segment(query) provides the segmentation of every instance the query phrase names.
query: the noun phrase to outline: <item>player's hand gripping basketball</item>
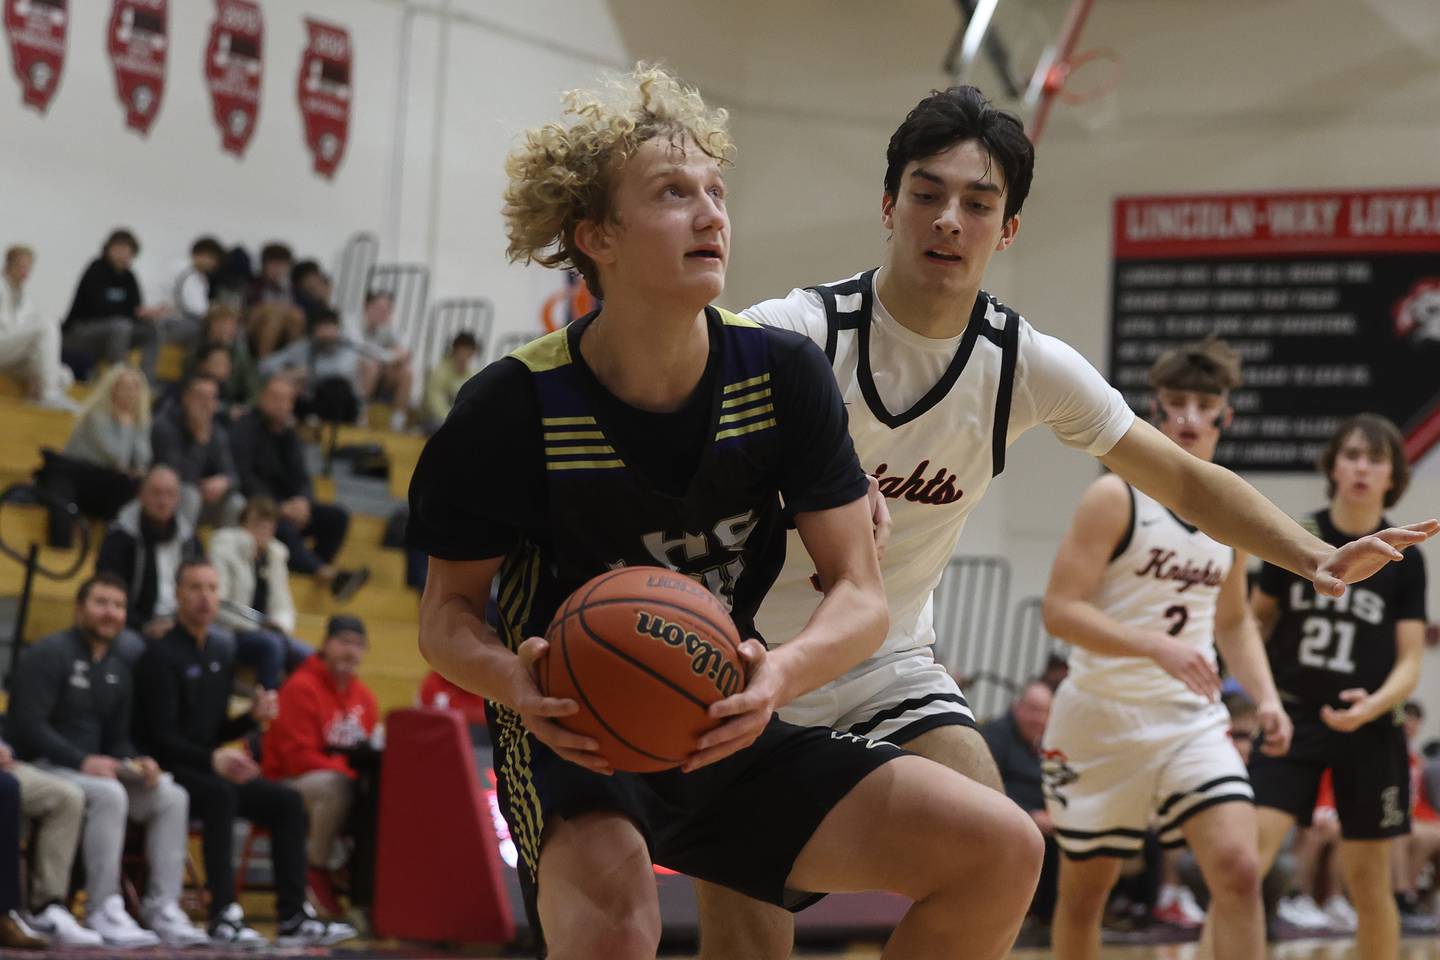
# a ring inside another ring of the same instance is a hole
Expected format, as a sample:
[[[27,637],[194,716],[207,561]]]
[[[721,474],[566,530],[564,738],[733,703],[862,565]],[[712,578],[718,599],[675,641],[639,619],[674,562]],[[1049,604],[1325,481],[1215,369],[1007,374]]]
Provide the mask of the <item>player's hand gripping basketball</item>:
[[[722,723],[695,742],[697,748],[680,769],[687,773],[717,761],[751,745],[766,728],[777,706],[782,687],[779,669],[770,663],[765,646],[757,640],[749,639],[740,643],[739,652],[745,663],[747,680],[743,691],[712,704],[708,710],[708,716]]]
[[[1362,581],[1373,575],[1387,563],[1400,560],[1402,549],[1421,543],[1440,531],[1440,520],[1432,519],[1400,527],[1388,528],[1350,542],[1334,550],[1318,568],[1313,579],[1317,593],[1337,598],[1344,594],[1346,584]]]
[[[528,731],[563,758],[598,773],[608,775],[614,772],[611,764],[598,752],[599,745],[595,739],[565,730],[555,719],[578,713],[579,705],[575,700],[547,697],[542,694],[537,683],[535,671],[537,662],[549,652],[550,645],[544,638],[532,637],[524,641],[518,649],[510,682],[511,691],[509,705],[519,714]]]
[[[1212,702],[1218,699],[1221,689],[1220,678],[1215,668],[1199,650],[1166,634],[1160,634],[1155,638],[1150,657],[1165,671],[1183,683],[1188,689]]]

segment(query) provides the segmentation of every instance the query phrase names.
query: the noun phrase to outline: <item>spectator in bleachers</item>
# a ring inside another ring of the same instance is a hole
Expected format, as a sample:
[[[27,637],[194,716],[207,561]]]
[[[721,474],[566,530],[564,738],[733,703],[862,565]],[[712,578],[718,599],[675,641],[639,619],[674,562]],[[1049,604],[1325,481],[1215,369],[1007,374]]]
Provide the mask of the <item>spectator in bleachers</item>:
[[[1394,876],[1397,904],[1401,915],[1402,927],[1406,932],[1428,933],[1437,929],[1437,920],[1434,914],[1421,910],[1418,893],[1419,880],[1426,866],[1435,863],[1440,854],[1440,817],[1425,789],[1423,760],[1416,751],[1416,740],[1424,720],[1424,708],[1418,700],[1409,700],[1403,707],[1405,733],[1409,750],[1411,828],[1410,835],[1395,838]]]
[[[279,715],[266,732],[262,749],[262,769],[267,777],[290,784],[304,796],[310,823],[307,851],[309,887],[321,907],[333,916],[342,914],[334,893],[333,857],[337,839],[350,814],[356,774],[343,752],[369,743],[379,718],[377,698],[357,675],[369,642],[361,619],[343,615],[330,617],[319,653],[307,660],[282,686],[279,697]]]
[[[253,410],[235,423],[231,431],[232,449],[241,481],[241,491],[246,497],[269,496],[278,504],[280,515],[276,534],[289,550],[290,571],[314,575],[327,584],[337,599],[348,599],[369,577],[369,569],[341,570],[334,565],[349,526],[349,513],[340,505],[316,503],[302,444],[294,425],[295,387],[286,377],[276,375],[267,381]],[[307,543],[307,538],[315,541],[313,550]]]
[[[235,631],[238,663],[254,668],[257,682],[267,690],[279,689],[283,673],[292,669],[313,653],[309,646],[293,638],[297,616],[288,581],[288,549],[274,537],[279,514],[275,502],[265,495],[250,499],[240,517],[240,525],[216,530],[209,541],[209,555],[219,578],[220,602],[219,623]]]
[[[366,294],[362,327],[363,343],[370,349],[359,358],[359,374],[360,392],[362,400],[388,403],[393,405],[389,428],[397,432],[404,429],[408,422],[413,378],[410,353],[401,343],[393,323],[394,294],[387,291],[372,291]]]
[[[139,251],[139,243],[134,234],[124,229],[116,229],[106,240],[100,257],[91,262],[79,281],[70,310],[62,325],[62,345],[65,350],[85,355],[93,361],[101,361],[114,365],[126,362],[130,349],[142,350],[142,367],[148,380],[154,381],[159,339],[158,322],[168,312],[164,306],[143,306],[139,284],[130,266]]]
[[[243,910],[236,900],[233,853],[234,821],[239,816],[270,831],[279,926],[277,943],[282,946],[326,946],[355,936],[353,927],[319,921],[305,899],[307,818],[302,798],[296,790],[260,777],[260,768],[245,749],[225,745],[276,718],[278,706],[274,691],[260,691],[249,714],[231,718],[227,707],[234,684],[234,647],[227,635],[213,628],[219,607],[218,575],[209,561],[197,560],[185,563],[176,574],[177,622],[168,633],[149,644],[136,669],[136,735],[139,747],[149,752],[189,792],[191,814],[202,822],[206,884],[211,895],[209,929],[214,942],[262,948],[266,940],[246,924]]]
[[[1041,766],[1041,742],[1049,717],[1052,695],[1051,688],[1041,681],[1034,681],[1027,684],[1005,714],[981,726],[981,732],[995,760],[1007,795],[1032,817],[1044,837],[1045,851],[1042,869],[1030,911],[1041,923],[1048,924],[1054,911],[1058,876],[1058,848],[1054,839],[1054,826],[1045,808]]]
[[[20,866],[20,826],[23,815],[21,789],[18,779],[5,769],[14,762],[8,752],[8,748],[0,747],[0,948],[23,950],[44,950],[49,943],[26,923],[20,912],[23,903]]]
[[[171,287],[171,294],[175,315],[166,328],[166,339],[189,346],[200,342],[202,324],[210,308],[212,279],[217,273],[225,254],[223,246],[213,236],[202,236],[192,244],[189,258],[177,271]]]
[[[446,356],[427,373],[422,406],[422,424],[427,434],[437,430],[455,403],[459,390],[479,369],[478,342],[470,331],[462,331],[453,338]]]
[[[248,298],[247,332],[259,359],[267,356],[279,347],[304,335],[306,324],[305,314],[295,299],[291,285],[293,257],[289,247],[280,243],[269,243],[262,248],[260,272]]]
[[[238,309],[228,305],[218,305],[211,308],[204,320],[198,348],[188,364],[187,376],[192,375],[207,361],[210,354],[221,348],[227,354],[229,362],[229,375],[219,380],[222,409],[242,412],[253,404],[259,392],[260,380],[257,365],[250,351],[246,337],[240,334]]]
[[[46,407],[76,411],[79,407],[64,391],[74,380],[70,370],[61,363],[60,331],[57,324],[41,318],[26,293],[25,288],[34,260],[34,252],[28,247],[17,245],[6,249],[3,272],[0,276],[0,372],[21,377],[25,380],[28,398]]]
[[[307,330],[311,330],[314,324],[324,311],[332,309],[333,290],[330,278],[326,275],[316,261],[307,259],[296,263],[291,271],[290,288],[295,304],[299,306],[303,312]]]
[[[8,798],[0,807],[0,864],[4,874],[0,878],[0,905],[10,920],[9,911],[17,909],[25,898],[15,877],[16,887],[11,888],[10,848],[17,849],[14,865],[18,871],[18,847],[21,817],[31,825],[29,848],[29,903],[32,908],[28,920],[19,924],[20,934],[34,932],[54,946],[100,946],[104,938],[80,924],[65,905],[85,811],[85,796],[77,786],[28,764],[16,760],[11,746],[0,740],[0,786]],[[29,948],[22,936],[10,940],[10,923],[0,922],[0,946]],[[18,811],[11,806],[11,784],[18,785]]]
[[[340,316],[328,307],[319,311],[308,335],[264,359],[259,366],[264,377],[285,376],[295,384],[297,391],[296,409],[302,417],[315,416],[328,423],[353,423],[359,416],[361,401],[369,396],[364,391],[363,363],[383,364],[389,356],[385,351],[353,338],[343,332]],[[355,390],[357,384],[361,385],[361,393]]]
[[[142,483],[136,500],[122,508],[100,545],[95,571],[113,574],[124,584],[129,599],[126,624],[149,639],[157,638],[173,628],[176,609],[175,573],[185,562],[204,555],[192,526],[179,512],[180,484],[177,473],[169,466],[157,465],[150,470]],[[133,664],[133,646],[122,643],[120,654]]]
[[[43,449],[44,464],[38,481],[64,503],[73,503],[83,515],[111,520],[120,508],[134,497],[138,481],[152,461],[149,390],[142,376],[134,368],[117,364],[105,373],[86,402],[61,454]],[[60,510],[50,510],[50,543],[57,546],[69,545],[71,537],[69,514]]]
[[[189,804],[186,792],[149,757],[142,756],[131,741],[133,683],[130,668],[113,647],[126,623],[126,590],[123,581],[102,572],[83,582],[77,594],[74,627],[36,642],[24,652],[16,672],[7,726],[20,756],[81,789],[85,796],[86,814],[82,843],[86,876],[87,927],[101,934],[107,946],[128,949],[163,943],[184,948],[208,942],[206,935],[193,926],[179,905],[185,865]],[[127,821],[144,825],[149,879],[140,915],[149,929],[141,929],[126,911],[120,888],[122,857]]]
[[[134,478],[140,476],[151,464],[153,455],[150,434],[150,391],[146,381],[139,371],[123,364],[112,367],[101,379],[84,406],[64,448],[65,456],[90,465]]]
[[[200,373],[185,382],[179,404],[171,404],[156,417],[152,430],[152,445],[155,463],[173,467],[182,485],[180,512],[192,526],[224,526],[235,522],[244,504],[225,426],[217,420],[219,382]]]

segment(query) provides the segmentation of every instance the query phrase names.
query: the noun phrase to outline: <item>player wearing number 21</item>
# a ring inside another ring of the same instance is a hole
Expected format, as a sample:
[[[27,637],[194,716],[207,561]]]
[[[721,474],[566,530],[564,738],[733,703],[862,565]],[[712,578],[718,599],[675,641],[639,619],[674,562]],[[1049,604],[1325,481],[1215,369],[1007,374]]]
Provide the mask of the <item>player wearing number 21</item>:
[[[1209,930],[1215,956],[1227,960],[1260,960],[1265,950],[1255,807],[1246,768],[1230,740],[1227,710],[1218,703],[1217,653],[1256,704],[1265,755],[1285,754],[1293,733],[1245,597],[1245,557],[1115,474],[1097,479],[1085,493],[1055,560],[1043,607],[1050,632],[1074,644],[1069,680],[1058,691],[1042,746],[1047,809],[1063,856],[1052,936],[1058,960],[1094,960],[1098,957],[1101,914],[1123,858],[1139,853],[1147,830],[1154,829],[1164,847],[1191,846],[1212,896]],[[1151,411],[1159,433],[1200,461],[1210,461],[1232,415],[1228,392],[1241,383],[1240,359],[1225,343],[1212,339],[1169,350],[1149,370],[1156,397]],[[1294,545],[1319,558],[1309,569],[1315,582],[1308,595],[1344,604],[1344,584],[1367,578],[1379,568],[1396,569],[1401,547],[1423,540],[1437,528],[1433,522],[1383,532],[1336,550],[1350,538]],[[1354,536],[1375,533],[1373,522]]]
[[[1391,838],[1410,833],[1408,761],[1400,708],[1415,689],[1420,675],[1426,614],[1426,575],[1422,554],[1412,548],[1400,559],[1339,598],[1317,593],[1311,585],[1276,567],[1264,565],[1252,594],[1252,606],[1266,635],[1271,668],[1296,728],[1292,746],[1283,756],[1261,758],[1251,767],[1259,818],[1261,863],[1270,863],[1294,823],[1309,824],[1322,771],[1331,768],[1342,837],[1340,856],[1350,895],[1358,915],[1357,944],[1361,960],[1398,957],[1399,919],[1393,897],[1390,864]],[[1399,501],[1410,476],[1399,431],[1387,419],[1365,414],[1340,424],[1321,459],[1331,503],[1308,518],[1309,527],[1328,543],[1337,544],[1388,525],[1382,511]]]

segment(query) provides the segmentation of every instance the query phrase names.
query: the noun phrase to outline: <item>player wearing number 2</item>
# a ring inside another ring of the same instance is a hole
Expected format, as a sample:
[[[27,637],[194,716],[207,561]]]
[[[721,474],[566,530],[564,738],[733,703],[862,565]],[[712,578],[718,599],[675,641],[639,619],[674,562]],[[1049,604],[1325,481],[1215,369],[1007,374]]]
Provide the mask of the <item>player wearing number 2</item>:
[[[1357,944],[1362,960],[1397,957],[1400,923],[1393,898],[1390,867],[1390,838],[1410,833],[1409,777],[1401,708],[1416,687],[1420,673],[1426,615],[1426,577],[1423,556],[1414,548],[1339,599],[1317,594],[1309,583],[1267,563],[1252,594],[1252,606],[1267,636],[1270,664],[1296,729],[1290,750],[1284,756],[1257,758],[1251,768],[1258,810],[1262,863],[1270,862],[1294,823],[1308,824],[1323,769],[1333,770],[1336,809],[1342,829],[1341,858],[1349,892],[1359,918]],[[1309,527],[1332,545],[1377,530],[1387,523],[1381,512],[1399,501],[1410,476],[1399,432],[1387,419],[1363,414],[1340,425],[1321,460],[1331,496],[1330,505],[1309,517]]]
[[[1216,650],[1255,701],[1266,752],[1284,753],[1292,728],[1277,694],[1258,631],[1246,605],[1244,556],[1213,539],[1119,477],[1110,473],[1094,482],[1084,496],[1054,564],[1043,607],[1048,628],[1074,645],[1068,681],[1057,691],[1043,744],[1046,804],[1063,857],[1052,933],[1055,953],[1062,960],[1097,957],[1102,909],[1124,858],[1140,852],[1146,830],[1154,828],[1167,848],[1189,842],[1211,891],[1217,957],[1238,960],[1263,956],[1263,916],[1258,892],[1255,812],[1245,766],[1229,738],[1228,712],[1219,702]],[[1188,452],[1208,462],[1231,415],[1227,392],[1240,383],[1240,359],[1228,346],[1214,339],[1168,351],[1150,370],[1158,429]]]

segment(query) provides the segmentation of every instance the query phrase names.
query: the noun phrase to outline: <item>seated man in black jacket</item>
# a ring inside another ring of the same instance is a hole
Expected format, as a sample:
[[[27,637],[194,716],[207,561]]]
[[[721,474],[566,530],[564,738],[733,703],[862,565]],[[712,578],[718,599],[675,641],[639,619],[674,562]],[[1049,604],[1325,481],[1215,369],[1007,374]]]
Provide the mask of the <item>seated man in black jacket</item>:
[[[117,653],[132,667],[144,647],[139,633],[154,639],[173,627],[175,607],[175,573],[183,562],[203,554],[191,523],[179,513],[180,485],[177,473],[166,465],[151,466],[140,486],[137,499],[123,507],[107,531],[96,560],[96,571],[113,574],[125,585],[129,599],[126,622],[130,629],[116,639]]]
[[[226,429],[216,418],[221,384],[206,375],[194,375],[185,383],[178,402],[169,404],[155,417],[152,427],[152,447],[154,462],[175,468],[181,482],[181,511],[192,525],[225,526],[235,523],[244,506]]]
[[[234,680],[234,650],[230,637],[211,629],[219,610],[218,575],[208,561],[194,560],[182,564],[177,575],[177,623],[167,634],[149,644],[136,669],[136,737],[141,749],[147,750],[189,792],[191,815],[202,821],[206,881],[211,895],[210,933],[213,940],[249,947],[265,945],[264,937],[246,925],[243,911],[235,897],[232,852],[234,821],[239,816],[270,830],[280,945],[328,945],[354,937],[356,930],[344,924],[322,922],[305,899],[307,818],[300,793],[260,777],[258,765],[244,749],[226,744],[276,717],[277,699],[273,690],[259,694],[249,715],[230,718],[227,707]]]
[[[1030,913],[1048,925],[1054,909],[1058,876],[1058,849],[1054,836],[1054,826],[1046,811],[1042,786],[1041,740],[1048,722],[1052,697],[1051,687],[1038,680],[1025,685],[1007,713],[982,725],[981,732],[996,762],[1007,795],[1033,818],[1045,838],[1045,856]]]
[[[132,685],[130,668],[112,647],[125,623],[126,592],[124,584],[112,574],[100,573],[83,582],[77,594],[74,627],[36,642],[25,651],[14,674],[7,729],[20,757],[76,785],[84,792],[86,813],[82,844],[86,871],[88,923],[113,948],[146,947],[161,941],[182,948],[207,943],[208,937],[193,926],[179,905],[188,833],[188,797],[149,757],[141,756],[131,741]],[[121,864],[127,821],[145,824],[149,879],[141,916],[150,930],[141,930],[126,911],[121,891]]]
[[[348,599],[369,577],[369,569],[339,570],[334,564],[349,526],[349,513],[340,505],[316,503],[301,441],[294,427],[295,386],[285,377],[277,374],[265,382],[254,409],[235,423],[230,431],[234,458],[244,497],[269,496],[279,505],[280,513],[276,536],[288,548],[290,571],[313,575],[327,583],[337,598]],[[314,549],[306,543],[313,538]]]

